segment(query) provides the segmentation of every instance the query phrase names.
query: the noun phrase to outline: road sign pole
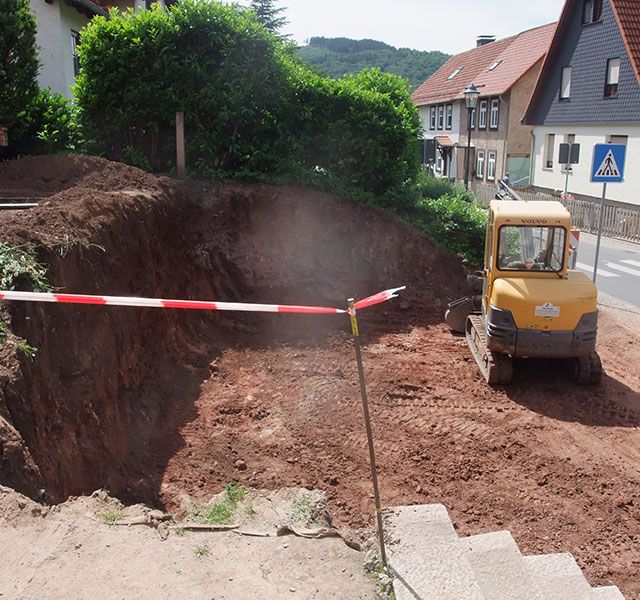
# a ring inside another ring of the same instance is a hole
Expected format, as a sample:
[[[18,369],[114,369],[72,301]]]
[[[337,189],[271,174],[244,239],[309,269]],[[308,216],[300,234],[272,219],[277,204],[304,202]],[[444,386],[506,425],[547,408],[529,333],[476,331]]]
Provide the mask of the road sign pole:
[[[600,207],[600,216],[596,249],[594,264],[593,281],[596,282],[597,273],[600,250],[602,236],[604,223],[605,202],[606,198],[607,183],[603,183],[603,188],[602,197]]]

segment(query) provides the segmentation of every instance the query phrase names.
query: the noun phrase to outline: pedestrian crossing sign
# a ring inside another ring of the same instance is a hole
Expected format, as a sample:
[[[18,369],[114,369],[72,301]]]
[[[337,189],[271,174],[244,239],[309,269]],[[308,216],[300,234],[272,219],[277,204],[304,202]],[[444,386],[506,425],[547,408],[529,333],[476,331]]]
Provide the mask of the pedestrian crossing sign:
[[[626,145],[620,144],[596,144],[594,147],[594,152],[591,175],[591,181],[595,182],[610,183],[623,182],[626,153]]]

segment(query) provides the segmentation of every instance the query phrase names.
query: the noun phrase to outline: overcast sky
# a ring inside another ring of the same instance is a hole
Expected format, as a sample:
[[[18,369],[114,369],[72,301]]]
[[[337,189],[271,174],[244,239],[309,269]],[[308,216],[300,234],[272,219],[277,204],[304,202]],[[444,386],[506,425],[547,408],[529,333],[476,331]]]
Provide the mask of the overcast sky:
[[[521,31],[558,20],[564,0],[330,0],[278,0],[277,5],[286,8],[286,16],[290,23],[282,31],[290,34],[295,41],[302,43],[314,36],[376,39],[395,46],[424,50],[438,50],[453,54],[473,47],[477,36],[483,34],[505,37]]]

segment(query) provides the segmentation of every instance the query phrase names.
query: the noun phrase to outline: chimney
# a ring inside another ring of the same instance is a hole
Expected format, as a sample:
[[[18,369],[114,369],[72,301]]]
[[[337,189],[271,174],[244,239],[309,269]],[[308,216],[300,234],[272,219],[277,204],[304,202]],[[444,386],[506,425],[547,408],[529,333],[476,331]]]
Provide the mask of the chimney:
[[[477,37],[477,47],[483,46],[490,43],[494,42],[496,40],[496,36],[492,35],[481,35]]]

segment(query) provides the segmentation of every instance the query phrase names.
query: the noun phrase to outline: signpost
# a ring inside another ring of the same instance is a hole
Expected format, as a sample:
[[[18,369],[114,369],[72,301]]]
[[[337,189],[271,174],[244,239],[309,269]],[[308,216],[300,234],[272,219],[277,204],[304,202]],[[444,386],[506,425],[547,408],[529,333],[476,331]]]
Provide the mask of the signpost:
[[[567,198],[570,165],[579,163],[580,149],[580,144],[571,142],[560,144],[559,153],[559,163],[565,165],[566,178],[565,181],[564,198]]]
[[[603,188],[600,209],[600,217],[593,275],[593,281],[596,281],[599,256],[604,222],[604,218],[607,184],[610,183],[622,183],[624,180],[624,173],[626,154],[626,145],[620,144],[595,144],[594,149],[593,160],[591,172],[591,182],[597,183],[599,182],[603,183]]]

